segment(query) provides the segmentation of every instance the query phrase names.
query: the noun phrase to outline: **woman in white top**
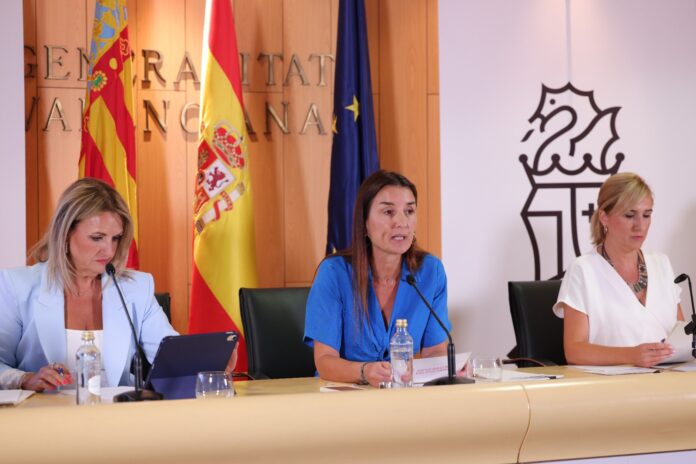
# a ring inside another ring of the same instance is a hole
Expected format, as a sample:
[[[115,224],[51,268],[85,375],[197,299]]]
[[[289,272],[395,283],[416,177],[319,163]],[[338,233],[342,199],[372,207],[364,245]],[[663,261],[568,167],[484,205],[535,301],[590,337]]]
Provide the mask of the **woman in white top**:
[[[642,252],[641,247],[649,230],[653,208],[653,196],[649,187],[641,177],[632,173],[619,173],[607,179],[600,189],[597,203],[598,207],[591,220],[591,227],[594,250],[576,259],[568,269],[562,283],[558,299],[553,309],[558,317],[564,318],[564,346],[566,359],[571,364],[602,365],[629,364],[648,366],[657,364],[674,353],[672,345],[662,342],[669,334],[678,320],[683,320],[680,304],[680,289],[674,282],[674,273],[667,257],[663,254]]]

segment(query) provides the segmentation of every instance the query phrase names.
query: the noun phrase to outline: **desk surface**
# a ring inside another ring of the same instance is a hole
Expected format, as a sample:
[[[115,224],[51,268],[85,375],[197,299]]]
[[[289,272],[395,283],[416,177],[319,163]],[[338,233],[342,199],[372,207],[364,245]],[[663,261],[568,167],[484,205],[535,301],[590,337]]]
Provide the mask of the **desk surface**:
[[[55,395],[35,395],[19,407],[0,410],[3,422],[14,426],[0,434],[3,458],[11,462],[81,462],[82,457],[100,456],[104,462],[140,461],[157,462],[228,462],[232,460],[303,462],[393,461],[397,455],[404,462],[466,459],[472,462],[524,462],[691,449],[696,449],[696,439],[690,431],[696,419],[696,373],[665,373],[607,377],[595,376],[564,367],[529,369],[548,374],[561,374],[566,377],[556,380],[389,390],[375,390],[338,393],[318,393],[323,381],[314,378],[236,382],[237,397],[231,400],[185,400],[135,404],[115,404],[84,408],[72,407],[72,398]],[[75,452],[75,432],[79,427],[95,427],[94,437],[78,456]],[[44,407],[49,405],[71,405],[67,407]],[[51,433],[40,433],[44,426]]]

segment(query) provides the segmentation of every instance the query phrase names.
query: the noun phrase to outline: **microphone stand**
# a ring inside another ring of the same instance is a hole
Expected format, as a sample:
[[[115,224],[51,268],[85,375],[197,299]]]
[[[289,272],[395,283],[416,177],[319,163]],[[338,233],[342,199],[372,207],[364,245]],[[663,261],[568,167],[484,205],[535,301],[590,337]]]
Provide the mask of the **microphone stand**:
[[[455,357],[455,347],[450,332],[421,292],[416,284],[415,278],[410,273],[407,277],[407,283],[413,287],[421,299],[440,326],[446,333],[448,338],[447,353],[448,375],[445,377],[438,378],[425,383],[424,386],[444,385],[463,384],[469,384],[474,383],[474,380],[468,378],[456,376]]]
[[[142,361],[145,356],[137,337],[137,333],[129,313],[127,307],[124,297],[115,275],[115,269],[112,263],[106,265],[106,272],[112,278],[120,298],[134,338],[136,347],[136,351],[133,357],[132,363],[135,379],[135,389],[113,396],[113,402],[126,402],[147,401],[160,400],[164,399],[163,395],[154,391],[143,388],[143,376]]]
[[[691,280],[688,274],[682,273],[674,281],[677,285],[685,280],[689,281],[688,282],[691,305],[692,310],[691,321],[685,326],[684,330],[687,335],[692,334],[692,357],[696,358],[696,311],[694,307],[694,300]]]

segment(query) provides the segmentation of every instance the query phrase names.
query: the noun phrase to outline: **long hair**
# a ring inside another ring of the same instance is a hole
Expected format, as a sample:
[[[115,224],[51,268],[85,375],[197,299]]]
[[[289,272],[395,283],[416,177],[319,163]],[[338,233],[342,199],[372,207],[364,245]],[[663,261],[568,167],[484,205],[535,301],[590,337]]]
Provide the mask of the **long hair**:
[[[621,214],[628,211],[640,201],[647,196],[653,198],[653,194],[650,188],[643,178],[634,173],[628,172],[624,172],[613,175],[606,180],[602,185],[599,192],[597,202],[597,209],[593,214],[591,220],[591,233],[592,243],[597,246],[603,243],[606,238],[606,234],[602,225],[599,219],[599,212],[603,211],[608,214],[615,210]]]
[[[123,273],[133,235],[133,225],[128,208],[124,200],[116,190],[102,181],[92,178],[83,178],[74,182],[65,190],[60,198],[47,232],[39,242],[30,250],[30,255],[35,261],[47,263],[48,281],[50,285],[59,285],[71,292],[76,292],[75,284],[76,270],[72,262],[69,258],[69,242],[71,233],[80,221],[101,213],[108,212],[116,214],[122,222],[123,232],[121,238],[118,243],[112,263],[119,274]]]
[[[413,193],[414,198],[417,204],[417,190],[414,184],[401,174],[380,169],[365,179],[358,191],[355,202],[353,220],[351,248],[335,253],[351,261],[353,273],[353,289],[354,303],[358,309],[356,315],[368,317],[368,306],[367,302],[369,279],[369,271],[373,255],[371,244],[367,236],[366,222],[375,196],[385,187],[389,186],[406,187]],[[409,272],[414,273],[418,270],[424,258],[427,253],[416,246],[415,239],[402,258],[406,263]]]

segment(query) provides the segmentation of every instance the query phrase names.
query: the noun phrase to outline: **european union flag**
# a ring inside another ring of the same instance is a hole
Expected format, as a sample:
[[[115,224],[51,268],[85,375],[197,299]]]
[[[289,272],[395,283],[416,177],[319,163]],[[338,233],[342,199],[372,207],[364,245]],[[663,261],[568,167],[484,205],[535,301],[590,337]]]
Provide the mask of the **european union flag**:
[[[352,217],[355,199],[359,187],[364,179],[379,168],[372,98],[371,81],[364,0],[340,0],[339,6],[334,95],[333,135],[328,216],[327,253],[347,248],[351,245],[352,229]]]

